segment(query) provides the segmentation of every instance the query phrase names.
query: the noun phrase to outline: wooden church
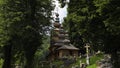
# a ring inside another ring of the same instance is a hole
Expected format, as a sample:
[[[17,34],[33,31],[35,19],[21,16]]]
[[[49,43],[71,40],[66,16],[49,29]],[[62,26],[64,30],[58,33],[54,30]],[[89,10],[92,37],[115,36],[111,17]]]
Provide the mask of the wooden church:
[[[63,29],[63,27],[59,22],[59,14],[56,14],[56,16],[55,21],[53,25],[54,27],[51,32],[51,43],[49,49],[49,54],[48,59],[51,60],[60,59],[70,57],[74,57],[74,58],[78,57],[78,50],[80,50],[71,44],[70,45],[69,35],[68,37],[68,32]]]

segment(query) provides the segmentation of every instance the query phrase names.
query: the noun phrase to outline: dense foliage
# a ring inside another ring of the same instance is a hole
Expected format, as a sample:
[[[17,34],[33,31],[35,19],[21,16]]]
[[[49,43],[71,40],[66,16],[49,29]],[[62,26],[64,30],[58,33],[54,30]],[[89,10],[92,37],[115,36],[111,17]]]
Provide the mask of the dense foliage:
[[[49,27],[51,18],[51,10],[53,9],[52,0],[0,0],[0,34],[0,48],[4,49],[3,50],[2,52],[4,53],[3,57],[4,61],[3,68],[11,68],[18,60],[20,64],[21,62],[25,64],[25,68],[34,68],[33,65],[34,55],[38,47],[41,46],[42,42],[42,40],[45,30]]]
[[[112,55],[112,59],[113,63],[115,66],[115,68],[118,68],[120,64],[119,63],[120,60],[118,56],[119,49],[120,39],[119,41],[120,37],[120,5],[119,6],[120,1],[118,0],[86,0],[70,0],[70,2],[68,4],[68,15],[63,24],[68,27],[65,28],[69,31],[70,35],[70,38],[73,44],[78,47],[80,48],[84,46],[81,46],[85,43],[90,43],[91,48],[95,50],[96,51],[100,50],[106,53],[108,53]],[[63,0],[60,1],[63,2]],[[84,43],[83,44],[79,44],[82,43]],[[117,58],[115,58],[116,56]]]

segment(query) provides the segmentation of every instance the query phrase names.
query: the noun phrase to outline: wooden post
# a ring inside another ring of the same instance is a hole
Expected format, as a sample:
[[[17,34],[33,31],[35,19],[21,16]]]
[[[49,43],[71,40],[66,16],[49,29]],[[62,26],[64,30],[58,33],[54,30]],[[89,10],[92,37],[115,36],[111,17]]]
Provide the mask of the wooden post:
[[[81,52],[79,57],[80,59],[79,63],[80,63],[79,67],[80,66],[81,67]]]
[[[87,54],[86,60],[86,64],[89,65],[90,64],[89,59],[89,52],[88,48],[90,47],[88,43],[87,43],[85,47],[86,49],[86,56]]]

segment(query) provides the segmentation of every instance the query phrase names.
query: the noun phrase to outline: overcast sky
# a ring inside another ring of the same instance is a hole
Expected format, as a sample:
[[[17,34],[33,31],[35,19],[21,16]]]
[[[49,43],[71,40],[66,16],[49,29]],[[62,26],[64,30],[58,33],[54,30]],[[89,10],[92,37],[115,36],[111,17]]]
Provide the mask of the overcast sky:
[[[68,8],[67,4],[64,8],[60,8],[60,5],[58,1],[57,0],[53,0],[55,1],[56,8],[55,6],[54,12],[56,13],[57,11],[59,13],[60,23],[64,22],[63,21],[63,18],[67,16],[67,6]],[[53,15],[54,17],[56,16],[54,15]]]

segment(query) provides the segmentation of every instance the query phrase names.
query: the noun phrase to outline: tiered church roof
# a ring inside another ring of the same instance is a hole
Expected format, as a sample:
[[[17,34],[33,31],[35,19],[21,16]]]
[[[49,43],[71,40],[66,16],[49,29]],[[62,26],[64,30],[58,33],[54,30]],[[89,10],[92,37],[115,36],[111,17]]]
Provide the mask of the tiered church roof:
[[[53,56],[56,55],[54,53],[59,53],[59,50],[80,50],[71,44],[70,43],[68,32],[63,29],[63,27],[59,22],[59,14],[56,14],[55,23],[53,24],[54,26],[54,28],[52,32],[53,32],[51,35],[51,42],[52,42],[50,46],[50,48],[49,48],[51,53],[49,53]],[[56,54],[57,55],[59,54]]]
[[[55,40],[51,40],[55,43],[50,45],[53,46],[57,46],[57,45],[62,47],[58,48],[59,49],[72,49],[76,50],[74,49],[78,50],[79,49],[75,47],[70,45],[70,40],[68,39],[69,35],[68,37],[68,32],[63,29],[63,27],[59,22],[59,14],[56,14],[56,16],[54,26],[53,32],[57,34],[52,35],[57,38],[59,39]],[[57,32],[59,33],[56,33]]]

